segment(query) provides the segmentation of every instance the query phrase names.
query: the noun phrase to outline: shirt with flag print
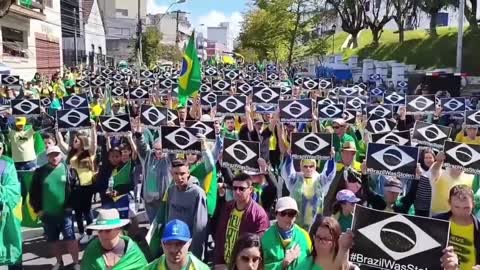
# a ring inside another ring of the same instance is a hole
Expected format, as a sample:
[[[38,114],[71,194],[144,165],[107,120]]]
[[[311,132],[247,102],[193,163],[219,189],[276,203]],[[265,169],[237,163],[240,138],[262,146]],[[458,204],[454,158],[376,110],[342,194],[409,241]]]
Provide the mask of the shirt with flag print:
[[[230,217],[227,224],[226,233],[225,243],[224,250],[225,248],[224,257],[225,262],[230,262],[230,257],[237,239],[238,239],[239,235],[240,227],[243,215],[245,211],[243,210],[241,211],[234,208],[230,215]]]

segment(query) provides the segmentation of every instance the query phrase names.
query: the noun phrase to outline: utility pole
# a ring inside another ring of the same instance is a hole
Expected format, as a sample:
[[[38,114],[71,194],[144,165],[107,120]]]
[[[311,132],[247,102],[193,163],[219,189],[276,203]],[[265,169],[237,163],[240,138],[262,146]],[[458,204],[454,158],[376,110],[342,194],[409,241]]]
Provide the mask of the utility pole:
[[[458,72],[462,72],[462,61],[463,41],[463,32],[464,18],[465,0],[460,0],[459,4],[458,21],[458,34],[457,32],[458,38],[457,42],[456,63],[456,71]]]
[[[138,16],[137,35],[137,77],[139,78],[140,76],[140,72],[142,64],[142,30],[141,11],[141,0],[138,0]]]
[[[176,39],[175,43],[177,48],[179,48],[179,15],[180,11],[178,9],[176,12]]]
[[[76,8],[73,9],[74,25],[74,42],[75,60],[75,66],[78,66],[78,57],[77,40],[77,18],[76,16],[77,12]]]

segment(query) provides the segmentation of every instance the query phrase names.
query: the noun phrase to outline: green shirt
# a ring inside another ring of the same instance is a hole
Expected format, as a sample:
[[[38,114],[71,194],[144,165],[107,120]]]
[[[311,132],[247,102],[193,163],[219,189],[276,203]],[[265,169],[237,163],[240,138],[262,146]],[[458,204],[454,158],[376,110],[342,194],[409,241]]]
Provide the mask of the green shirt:
[[[311,252],[312,248],[312,244],[308,233],[298,225],[294,224],[292,235],[289,242],[285,242],[281,237],[278,229],[278,225],[274,224],[265,232],[261,239],[265,268],[269,270],[283,270],[282,265],[286,251],[298,245],[300,249],[300,256],[288,266],[288,270],[296,268],[300,262],[304,260]]]
[[[343,138],[339,138],[336,134],[333,134],[333,143],[336,155],[336,159],[337,161],[341,160],[341,149],[344,143],[347,142],[355,142],[354,138],[350,135],[345,133],[342,137]]]
[[[346,230],[351,228],[353,215],[344,216],[341,212],[338,214],[334,216],[338,218],[337,219],[341,227],[343,233],[344,232],[348,231]]]
[[[298,265],[293,269],[296,270],[323,270],[323,268],[314,263],[313,258],[312,256],[308,256],[299,262]]]
[[[46,214],[54,216],[59,216],[63,215],[64,211],[66,192],[65,194],[67,178],[66,177],[66,170],[65,166],[62,162],[57,168],[53,169],[43,182],[42,195],[43,200],[42,204],[43,210]]]

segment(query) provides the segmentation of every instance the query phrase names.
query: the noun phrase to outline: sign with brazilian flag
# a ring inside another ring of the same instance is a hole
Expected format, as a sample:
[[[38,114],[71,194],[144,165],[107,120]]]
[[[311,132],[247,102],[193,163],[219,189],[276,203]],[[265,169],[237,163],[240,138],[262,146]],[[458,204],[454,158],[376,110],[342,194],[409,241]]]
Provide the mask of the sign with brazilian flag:
[[[200,89],[201,83],[201,67],[200,62],[198,58],[195,43],[194,33],[193,31],[184,53],[182,67],[180,75],[178,79],[178,92],[179,102],[181,106],[186,106],[188,98]]]

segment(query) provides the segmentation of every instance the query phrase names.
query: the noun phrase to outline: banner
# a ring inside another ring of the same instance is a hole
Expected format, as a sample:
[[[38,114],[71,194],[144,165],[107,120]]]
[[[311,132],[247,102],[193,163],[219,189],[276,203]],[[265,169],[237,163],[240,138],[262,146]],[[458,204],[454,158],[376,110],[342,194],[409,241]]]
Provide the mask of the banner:
[[[92,125],[90,121],[90,111],[88,107],[84,108],[72,109],[65,109],[56,111],[56,122],[58,131],[62,132],[67,131],[75,131],[85,129],[91,129]]]
[[[359,205],[355,205],[352,224],[352,229],[354,236],[354,243],[349,255],[349,261],[363,268],[369,269],[373,268],[382,269],[442,269],[440,259],[443,255],[442,251],[448,244],[450,232],[450,223],[446,221],[418,216],[405,215],[371,209]]]
[[[234,95],[233,96],[217,95],[217,101],[216,99],[217,109],[217,115],[222,116],[228,116],[226,115],[234,116],[238,114],[245,114],[246,100],[246,96]]]
[[[252,94],[254,88],[248,83],[246,82],[238,82],[237,85],[236,90],[237,92],[235,93],[240,94],[248,95]]]
[[[405,95],[400,95],[395,92],[392,93],[384,96],[384,104],[387,105],[405,105],[406,100]]]
[[[465,119],[464,124],[465,122],[465,128],[479,128],[480,126],[480,110],[471,110],[465,112]]]
[[[433,148],[439,150],[443,150],[444,143],[450,136],[452,129],[451,127],[442,126],[428,123],[424,122],[417,121],[415,124],[413,134],[411,139],[412,145],[417,146],[421,146]]]
[[[442,114],[453,114],[461,112],[465,112],[466,108],[466,105],[465,98],[461,97],[457,97],[455,98],[441,98],[442,112]]]
[[[147,88],[142,86],[143,87],[138,86],[140,87],[132,88],[129,91],[129,99],[131,100],[135,100],[139,101],[144,100],[149,100],[150,96],[148,91]]]
[[[202,150],[201,142],[196,135],[202,131],[195,128],[189,128],[166,126],[161,126],[161,138],[162,148],[166,153],[179,154],[201,154]]]
[[[318,119],[323,120],[330,120],[334,119],[343,118],[344,109],[344,105],[342,104],[320,104],[316,107],[318,107]]]
[[[121,114],[123,115],[105,116],[99,116],[100,124],[102,128],[102,130],[101,134],[108,136],[122,136],[127,135],[128,132],[131,131],[130,116],[127,114]]]
[[[375,115],[381,118],[384,118],[389,119],[393,118],[393,106],[391,105],[368,105],[367,108],[367,116],[370,117],[371,115]]]
[[[279,102],[280,114],[280,118],[282,123],[295,122],[312,122],[312,100],[308,99],[304,99],[302,100],[280,100]]]
[[[367,173],[374,175],[395,176],[395,177],[412,179],[416,177],[416,170],[419,156],[419,152],[418,148],[407,146],[401,146],[373,143],[369,143],[367,147],[366,161],[367,169]]]
[[[41,112],[40,107],[40,100],[36,99],[12,99],[11,102],[12,115],[17,116],[36,116],[40,115]]]
[[[446,158],[445,157],[444,166],[446,167],[450,167],[462,169],[469,174],[480,175],[480,145],[459,143],[455,142],[445,141],[444,150]]]
[[[353,97],[349,96],[351,97],[346,97],[346,102],[345,104],[347,109],[358,111],[362,111],[362,108],[365,104],[366,106],[366,101],[363,99],[359,97]]]
[[[426,96],[420,95],[415,95],[411,96],[406,96],[406,114],[409,115],[420,115],[433,114],[435,111],[435,99],[434,95],[424,95]]]
[[[150,129],[159,130],[161,125],[167,125],[168,117],[168,109],[164,107],[158,107],[151,105],[141,105],[140,118],[140,123],[144,125],[146,127]]]
[[[20,76],[16,75],[0,75],[1,80],[1,84],[5,86],[9,86],[20,85]]]
[[[280,98],[280,88],[278,87],[253,87],[253,91],[252,102],[255,105],[277,105]]]
[[[224,138],[224,146],[222,156],[222,166],[233,169],[249,171],[250,172],[259,172],[258,160],[259,156],[260,147],[258,142],[243,141]]]
[[[229,92],[231,89],[231,83],[224,80],[221,80],[216,79],[212,80],[212,90],[215,91],[222,91]]]
[[[303,78],[302,82],[301,86],[302,85],[303,90],[310,91],[319,90],[319,80],[315,79],[313,79],[306,77],[307,78]]]
[[[300,160],[304,159],[308,159],[327,160],[331,159],[333,135],[325,133],[291,133],[291,144],[292,158]]]
[[[374,143],[386,144],[393,145],[410,145],[410,131],[409,130],[405,131],[394,131],[386,133],[378,134],[373,134],[371,135],[373,144]]]
[[[83,93],[84,94],[76,94],[64,97],[62,100],[63,109],[68,109],[83,108],[87,107],[88,109],[89,105],[87,97],[87,94]]]
[[[195,128],[199,129],[206,138],[208,140],[216,140],[216,136],[215,132],[214,121],[201,121],[191,120],[187,120],[186,119],[185,124],[186,127]]]
[[[367,122],[366,130],[370,132],[370,133],[375,134],[390,132],[394,129],[396,125],[396,121],[392,119],[388,119],[377,116],[379,115],[372,114],[374,115],[371,115]]]

